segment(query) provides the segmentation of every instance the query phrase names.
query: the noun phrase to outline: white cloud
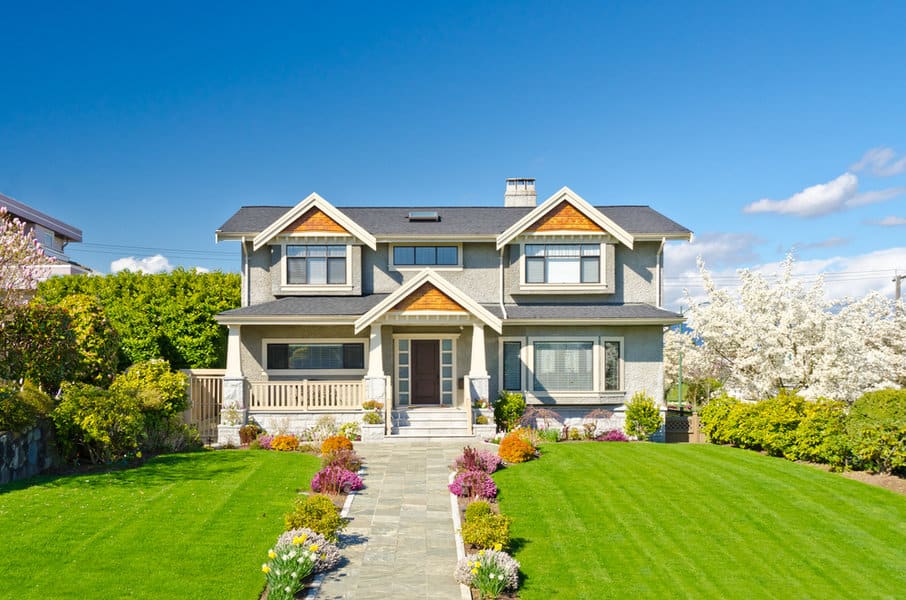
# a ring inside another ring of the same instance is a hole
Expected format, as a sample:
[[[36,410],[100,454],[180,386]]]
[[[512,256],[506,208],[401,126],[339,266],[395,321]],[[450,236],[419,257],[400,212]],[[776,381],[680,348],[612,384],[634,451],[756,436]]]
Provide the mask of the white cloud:
[[[825,259],[797,260],[794,265],[794,275],[800,277],[806,282],[813,282],[819,273],[824,275],[826,298],[833,299],[846,297],[859,298],[875,290],[892,297],[894,289],[891,279],[896,271],[906,265],[906,247],[894,247],[858,255],[833,257]],[[707,301],[698,270],[681,272],[667,270],[665,284],[665,306],[676,310],[689,303],[684,300],[683,290],[687,288],[693,302]],[[718,287],[735,289],[740,283],[736,267],[716,268],[705,258],[706,265]],[[779,274],[783,264],[779,261],[751,266],[751,270],[767,275]]]
[[[849,238],[841,237],[832,237],[827,239],[814,242],[802,242],[794,244],[794,248],[803,250],[806,249],[816,249],[836,247],[848,244],[851,240]],[[781,248],[781,253],[787,249]]]
[[[159,255],[144,258],[126,257],[115,260],[111,263],[110,268],[111,273],[114,273],[125,270],[136,272],[142,272],[146,274],[152,274],[169,272],[174,269],[166,257]]]
[[[858,194],[845,203],[847,207],[853,207],[883,202],[894,198],[906,192],[906,187],[896,187],[866,192]]]
[[[896,153],[892,148],[886,147],[877,147],[867,151],[859,161],[850,166],[850,170],[857,172],[869,168],[874,175],[882,177],[886,177],[900,174],[906,172],[906,155],[897,159]]]
[[[906,217],[888,216],[882,219],[875,221],[869,223],[887,227],[901,226],[906,225]]]
[[[847,202],[856,197],[858,190],[858,179],[853,173],[846,173],[827,183],[811,186],[783,200],[773,200],[764,198],[746,206],[743,210],[747,213],[759,213],[770,212],[784,214],[791,214],[803,217],[813,217],[843,210],[847,206]]]

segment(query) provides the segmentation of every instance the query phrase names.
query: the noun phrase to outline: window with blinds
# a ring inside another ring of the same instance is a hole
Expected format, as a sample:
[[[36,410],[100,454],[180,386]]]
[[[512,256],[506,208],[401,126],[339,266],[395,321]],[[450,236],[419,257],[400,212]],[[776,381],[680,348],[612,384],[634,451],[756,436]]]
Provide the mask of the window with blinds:
[[[503,358],[502,362],[503,374],[503,389],[507,391],[522,391],[522,367],[521,356],[522,343],[519,341],[503,341]]]
[[[346,284],[346,245],[286,245],[286,274],[287,284],[325,285],[330,284]]]
[[[327,370],[342,369],[364,369],[364,343],[268,343],[267,348],[267,369]]]
[[[601,249],[600,244],[525,244],[525,283],[565,284],[586,283],[600,283],[600,261]]]
[[[534,342],[533,347],[534,360],[533,389],[537,391],[593,391],[594,380],[593,341],[579,341],[577,342]]]

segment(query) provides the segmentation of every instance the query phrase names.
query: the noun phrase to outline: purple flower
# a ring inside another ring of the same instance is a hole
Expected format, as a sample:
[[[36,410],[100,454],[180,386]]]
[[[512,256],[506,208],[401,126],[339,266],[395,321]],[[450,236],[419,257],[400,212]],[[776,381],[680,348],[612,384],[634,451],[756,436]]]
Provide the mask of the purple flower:
[[[628,442],[629,440],[627,436],[620,430],[614,429],[615,430],[610,430],[596,437],[596,441],[611,442]]]
[[[335,494],[346,493],[364,488],[363,480],[356,474],[344,468],[337,466],[328,466],[317,472],[311,482],[311,487],[313,491],[320,493]]]
[[[455,476],[454,480],[448,487],[451,493],[460,497],[495,498],[498,492],[497,486],[489,474],[483,471],[465,471],[459,473]]]

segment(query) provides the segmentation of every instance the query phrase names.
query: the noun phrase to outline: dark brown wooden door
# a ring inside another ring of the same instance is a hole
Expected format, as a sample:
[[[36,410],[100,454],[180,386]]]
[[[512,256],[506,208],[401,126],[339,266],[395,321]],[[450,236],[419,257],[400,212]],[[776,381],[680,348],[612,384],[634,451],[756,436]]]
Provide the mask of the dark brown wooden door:
[[[412,372],[410,377],[412,389],[411,398],[411,404],[440,404],[439,383],[439,340],[411,340],[412,348],[411,352],[412,360]]]

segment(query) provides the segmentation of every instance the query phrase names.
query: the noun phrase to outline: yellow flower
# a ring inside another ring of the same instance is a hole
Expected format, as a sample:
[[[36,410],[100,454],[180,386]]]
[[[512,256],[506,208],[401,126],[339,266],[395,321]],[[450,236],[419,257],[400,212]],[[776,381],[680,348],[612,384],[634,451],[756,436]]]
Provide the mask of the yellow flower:
[[[142,453],[141,451],[137,451],[135,456],[137,457],[135,458],[142,458]]]
[[[500,543],[496,543],[495,545],[494,543],[494,550],[499,552],[500,551],[502,550],[502,546]]]
[[[312,544],[309,549],[312,552],[317,552],[319,548],[317,544]]]
[[[480,550],[478,553],[479,556],[484,556],[485,553],[484,550]]]
[[[478,573],[478,570],[474,568],[471,571],[472,574],[474,575]]]
[[[270,568],[267,564],[262,564],[261,571],[266,574],[270,572],[271,569]]]
[[[273,549],[270,549],[268,553],[268,557],[271,559],[276,558],[277,555]]]

